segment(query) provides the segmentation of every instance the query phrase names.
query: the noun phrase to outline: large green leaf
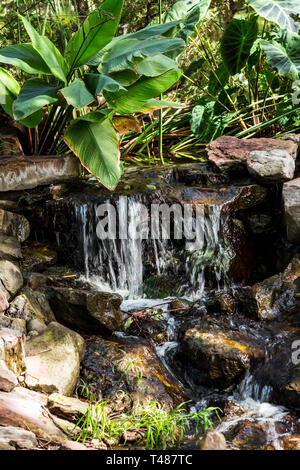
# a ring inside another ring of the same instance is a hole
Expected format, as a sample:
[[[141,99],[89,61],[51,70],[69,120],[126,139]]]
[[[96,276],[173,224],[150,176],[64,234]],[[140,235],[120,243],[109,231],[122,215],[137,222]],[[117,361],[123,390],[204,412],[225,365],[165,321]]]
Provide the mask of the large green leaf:
[[[221,41],[221,52],[224,64],[232,75],[239,73],[246,63],[253,45],[257,37],[258,31],[257,20],[255,16],[253,16],[246,20],[240,19],[233,19],[228,26],[225,31]]]
[[[59,92],[63,95],[67,102],[67,103],[75,108],[82,108],[93,102],[95,100],[94,96],[90,92],[83,81],[76,78],[70,85],[66,87],[59,90]]]
[[[101,91],[105,90],[111,92],[115,92],[125,88],[119,84],[121,83],[108,76],[96,73],[89,73],[91,74],[86,74],[85,78],[85,82],[89,90],[95,97],[99,95]]]
[[[298,32],[299,26],[293,19],[290,15],[300,15],[300,4],[299,0],[246,0],[249,5],[261,16],[267,20],[275,23],[282,28],[294,32]]]
[[[40,109],[46,105],[52,104],[58,101],[58,96],[57,96],[59,88],[55,87],[51,87],[44,83],[41,79],[34,78],[27,81],[24,86],[21,90],[18,96],[13,105],[13,112],[16,120],[20,120],[24,119]]]
[[[84,22],[79,30],[73,35],[66,48],[66,57],[72,69],[85,64],[105,46],[111,41],[115,34],[119,23],[123,6],[124,0],[106,0],[101,6],[90,14]]]
[[[156,38],[166,33],[179,24],[179,20],[174,22],[170,22],[166,24],[151,24],[144,28],[136,32],[130,33],[123,35],[115,37],[104,49],[100,51],[93,57],[89,60],[88,65],[99,66],[102,58],[112,47],[114,47],[117,42],[122,41],[126,39],[134,39],[143,40]]]
[[[300,75],[300,38],[297,34],[280,30],[275,40],[269,41],[262,40],[260,44],[263,51],[269,64],[278,71],[280,75],[286,76],[293,80],[299,79]]]
[[[67,66],[64,59],[61,54],[53,43],[45,36],[41,36],[25,18],[20,15],[18,15],[22,20],[26,30],[32,42],[33,47],[41,57],[47,65],[51,71],[53,75],[61,81],[66,83]]]
[[[13,65],[19,68],[25,72],[31,74],[51,74],[51,71],[40,55],[36,51],[31,44],[18,44],[20,45],[8,46],[0,50],[0,63],[3,63]]]
[[[178,68],[178,63],[172,59],[162,54],[158,54],[157,56],[152,57],[148,57],[137,64],[136,69],[138,74],[150,77],[155,77],[164,73],[172,69]]]
[[[144,58],[150,56],[155,56],[158,54],[174,50],[179,48],[184,47],[184,42],[179,39],[157,38],[142,41],[135,39],[126,39],[115,43],[102,58],[99,70],[103,73],[107,75],[113,72],[133,68],[134,64],[137,59]]]
[[[154,78],[150,77],[143,77],[128,88],[127,91],[122,91],[115,93],[103,93],[110,107],[114,109],[121,114],[130,114],[142,110],[147,102],[147,101],[156,97],[163,93],[167,90],[179,79],[182,74],[182,70],[177,69],[168,71],[164,74]]]
[[[182,38],[183,40],[187,41],[194,32],[195,28],[201,20],[205,18],[211,3],[211,0],[177,0],[169,11],[165,14],[164,22],[167,23],[170,21],[180,21],[180,27],[174,29],[174,34],[178,37]]]
[[[120,156],[118,138],[117,134],[110,119],[104,114],[98,113],[94,121],[81,119],[77,119],[71,122],[70,126],[65,135],[65,141],[72,151],[77,155],[84,167],[88,169],[92,174],[96,176],[105,187],[111,190],[115,189],[121,175],[120,164]]]
[[[0,103],[7,114],[14,119],[13,108],[14,103],[20,91],[20,87],[17,81],[4,69],[0,67]],[[21,121],[23,125],[34,128],[40,123],[42,119],[44,114],[43,110],[39,110]]]

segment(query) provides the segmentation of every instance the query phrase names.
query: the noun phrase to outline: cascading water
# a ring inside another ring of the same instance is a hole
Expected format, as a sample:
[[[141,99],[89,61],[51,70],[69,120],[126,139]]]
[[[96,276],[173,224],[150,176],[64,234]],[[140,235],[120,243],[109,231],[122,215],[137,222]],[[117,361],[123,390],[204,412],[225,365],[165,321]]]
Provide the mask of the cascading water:
[[[180,295],[194,300],[203,297],[207,283],[207,272],[213,280],[218,290],[229,285],[228,273],[231,251],[222,238],[221,232],[222,220],[222,206],[208,206],[201,216],[200,226],[202,231],[201,238],[201,244],[194,251],[186,250],[183,243],[179,250],[174,244],[172,239],[162,238],[151,238],[150,230],[147,237],[143,238],[135,235],[140,221],[141,207],[145,202],[141,196],[121,197],[114,202],[115,211],[110,211],[112,201],[107,200],[107,221],[108,227],[116,227],[114,218],[116,214],[119,222],[116,229],[120,229],[120,224],[127,220],[127,226],[125,231],[127,236],[115,236],[104,239],[97,238],[97,205],[88,206],[84,204],[78,205],[75,210],[75,214],[78,225],[81,229],[82,254],[86,279],[103,289],[119,293],[125,298],[139,298],[144,297],[143,286],[145,279],[145,259],[152,253],[153,265],[150,274],[160,276],[171,272],[174,277],[177,273],[172,267],[176,263],[176,269],[185,273],[186,278],[183,286],[171,293],[173,296]],[[184,222],[182,218],[178,223]]]

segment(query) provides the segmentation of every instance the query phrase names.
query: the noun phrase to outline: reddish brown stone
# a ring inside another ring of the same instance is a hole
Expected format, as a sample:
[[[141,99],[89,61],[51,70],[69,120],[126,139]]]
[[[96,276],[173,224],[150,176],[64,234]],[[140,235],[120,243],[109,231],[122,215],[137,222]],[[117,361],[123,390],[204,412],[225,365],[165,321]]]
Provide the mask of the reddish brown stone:
[[[298,151],[298,143],[290,140],[285,140],[265,138],[255,138],[246,140],[228,136],[223,136],[210,143],[208,147],[208,158],[213,163],[222,171],[240,171],[244,169],[250,153],[254,151],[267,151],[279,149],[281,150],[285,150],[295,158]]]

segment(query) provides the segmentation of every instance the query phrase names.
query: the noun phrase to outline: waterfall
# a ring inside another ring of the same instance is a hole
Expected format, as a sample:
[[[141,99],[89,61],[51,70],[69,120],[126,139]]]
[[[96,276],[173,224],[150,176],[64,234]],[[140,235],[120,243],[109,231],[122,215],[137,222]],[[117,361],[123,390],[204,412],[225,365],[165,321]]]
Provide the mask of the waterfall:
[[[80,227],[78,235],[85,278],[103,290],[118,292],[125,298],[134,299],[144,297],[143,286],[146,278],[150,276],[167,276],[174,278],[174,296],[179,295],[195,299],[203,297],[206,289],[212,285],[218,290],[227,286],[229,281],[227,275],[231,253],[222,236],[222,222],[223,218],[221,205],[202,206],[197,224],[193,219],[192,228],[195,234],[201,232],[196,248],[192,243],[186,243],[184,228],[182,240],[174,239],[174,232],[187,221],[182,217],[172,220],[173,226],[170,239],[162,236],[163,232],[162,227],[160,237],[152,237],[152,225],[145,228],[149,221],[149,203],[143,196],[136,195],[129,197],[121,196],[115,199],[108,199],[103,202],[102,216],[105,212],[107,226],[116,230],[116,236],[111,234],[106,238],[98,238],[97,233],[97,224],[99,220],[98,209],[99,205],[96,201],[92,203],[81,203],[75,206],[75,218],[76,226]],[[138,228],[145,236],[136,236]],[[142,217],[145,207],[148,211],[147,216]],[[180,277],[180,281],[176,287],[175,279]],[[109,210],[113,204],[113,211]]]

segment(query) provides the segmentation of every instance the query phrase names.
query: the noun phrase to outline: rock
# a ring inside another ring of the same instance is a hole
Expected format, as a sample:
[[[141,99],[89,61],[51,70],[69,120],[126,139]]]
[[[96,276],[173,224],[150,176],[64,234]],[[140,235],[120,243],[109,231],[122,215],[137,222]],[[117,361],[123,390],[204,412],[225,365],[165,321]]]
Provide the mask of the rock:
[[[11,295],[15,295],[19,291],[23,284],[23,279],[22,274],[18,265],[18,264],[12,262],[7,260],[0,260],[0,279],[3,284],[5,288]]]
[[[40,287],[44,286],[47,282],[48,276],[44,274],[38,273],[26,273],[25,272],[24,277],[26,280],[26,286],[34,290],[38,290]]]
[[[0,425],[5,426],[11,426],[21,428],[34,433],[37,437],[47,441],[56,442],[60,443],[64,441],[66,437],[65,435],[54,423],[51,415],[44,406],[39,393],[35,394],[28,390],[17,388],[10,393],[0,392]]]
[[[206,434],[204,438],[200,441],[199,446],[199,450],[213,450],[211,451],[220,450],[225,450],[227,449],[225,436],[220,432],[215,430],[209,430]]]
[[[20,243],[15,237],[10,237],[4,234],[0,234],[0,258],[5,259],[16,260],[21,258],[22,256],[21,248]]]
[[[295,160],[287,150],[279,150],[266,151],[256,151],[250,152],[247,162],[247,168],[249,172],[254,178],[263,183],[267,183],[271,184],[284,182],[293,178],[295,170]]]
[[[26,326],[26,322],[24,319],[16,318],[12,318],[5,315],[0,314],[0,330],[3,328],[7,328],[11,330],[15,330],[21,333],[25,336],[27,332]]]
[[[16,450],[16,448],[15,447],[10,445],[6,442],[4,442],[0,441],[0,451],[7,451]]]
[[[0,313],[6,311],[9,306],[8,299],[9,301],[10,295],[4,287],[3,283],[0,280]]]
[[[222,136],[211,143],[208,147],[208,157],[211,162],[219,168],[219,170],[230,173],[244,171],[246,166],[247,161],[251,152],[257,151],[262,152],[269,152],[274,150],[285,151],[295,160],[298,152],[298,143],[291,141],[286,141],[277,139],[261,138],[256,138],[243,140],[228,136]]]
[[[15,447],[19,449],[32,449],[38,447],[38,442],[34,433],[17,427],[9,426],[4,427],[0,426],[0,443],[6,443]]]
[[[48,287],[46,291],[51,306],[55,314],[56,319],[69,327],[92,333],[98,330],[104,332],[120,330],[122,323],[122,316],[120,306],[122,299],[121,295],[110,293],[100,292],[92,288],[79,288],[55,287]]]
[[[285,215],[285,219],[287,230],[287,238],[291,243],[300,244],[300,178],[298,178],[283,184],[283,195]]]
[[[89,407],[88,403],[75,398],[68,397],[55,393],[48,397],[47,406],[51,413],[59,417],[66,419],[70,421],[75,421],[75,422],[85,414]]]
[[[21,159],[13,158],[2,158],[0,162],[0,192],[15,191],[20,190],[31,189],[40,186],[71,180],[79,177],[81,173],[80,162],[77,158],[71,155],[56,155],[54,156],[26,156]]]
[[[209,386],[214,386],[220,389],[224,389],[237,381],[246,371],[255,360],[264,356],[263,350],[259,346],[254,344],[248,339],[246,335],[238,334],[236,336],[232,330],[225,331],[215,327],[209,328],[200,324],[189,329],[185,332],[181,345],[179,353],[180,359],[188,369],[191,365],[198,373],[196,379],[198,384]]]
[[[51,322],[46,329],[36,336],[27,341],[26,346],[26,369],[25,382],[27,387],[33,390],[49,393],[57,392],[66,395],[72,395],[79,377],[80,361],[80,350],[78,346],[80,342],[84,343],[83,339],[77,334],[55,322]]]
[[[249,420],[241,420],[237,425],[234,430],[234,439],[232,440],[232,444],[235,448],[243,450],[261,450],[267,443],[267,436],[266,431],[263,426],[257,423],[252,422]]]
[[[17,331],[4,328],[0,329],[0,360],[3,360],[8,368],[10,370],[18,376],[22,374],[26,370],[25,361],[24,336],[22,333]]]
[[[284,272],[270,277],[259,283],[253,285],[251,289],[245,289],[246,295],[244,298],[240,294],[240,299],[243,311],[247,314],[261,320],[271,321],[285,313],[288,313],[294,310],[295,306],[295,287],[293,283],[300,275],[300,257],[296,255]],[[243,288],[239,291],[242,295]]]
[[[67,440],[63,442],[60,448],[62,450],[70,450],[68,451],[75,450],[89,450],[87,447],[79,442],[72,441],[68,440]]]
[[[1,391],[10,392],[18,385],[18,381],[17,378],[13,372],[9,370],[4,361],[5,360],[0,360],[0,389]],[[1,439],[1,432],[0,434],[0,441]]]
[[[39,272],[44,270],[56,264],[57,260],[57,252],[51,248],[48,244],[36,242],[32,242],[27,244],[22,249],[23,260],[20,263],[22,272]],[[0,247],[1,250],[1,244]]]
[[[13,318],[21,318],[27,322],[29,322],[32,320],[38,320],[41,324],[46,325],[55,320],[54,314],[44,293],[25,287],[15,299],[11,303],[7,311],[7,315]]]
[[[183,393],[173,379],[168,374],[149,345],[142,340],[128,341],[109,341],[95,335],[86,341],[86,354],[81,366],[81,379],[88,384],[90,390],[98,400],[109,398],[112,410],[119,412],[129,410],[131,406],[137,407],[151,400],[164,404],[167,409],[171,409],[185,400]]]
[[[17,238],[18,241],[23,242],[29,237],[30,231],[30,226],[28,220],[22,215],[17,214],[1,209],[0,210],[0,230],[3,234]]]
[[[293,435],[281,437],[280,439],[280,443],[284,450],[300,450],[300,434],[293,434]]]
[[[3,126],[0,130],[0,156],[9,155],[16,156],[16,155],[20,156],[24,155],[23,149],[19,139],[21,133],[14,127],[9,127],[3,128]]]

